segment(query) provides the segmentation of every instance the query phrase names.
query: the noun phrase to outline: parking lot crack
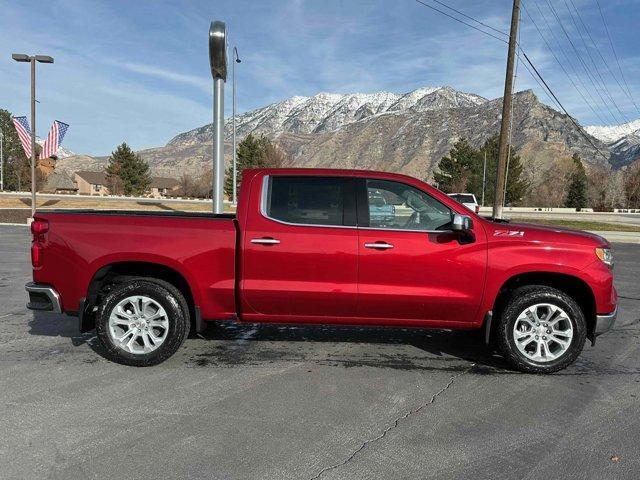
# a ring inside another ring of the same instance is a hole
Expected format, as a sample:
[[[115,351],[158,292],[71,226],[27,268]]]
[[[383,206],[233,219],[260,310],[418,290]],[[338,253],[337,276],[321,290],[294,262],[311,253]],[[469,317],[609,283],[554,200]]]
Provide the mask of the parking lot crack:
[[[361,452],[370,445],[383,439],[390,431],[395,429],[399,426],[401,421],[406,419],[418,413],[435,402],[437,397],[441,395],[451,387],[457,379],[468,372],[475,367],[475,363],[464,370],[451,377],[447,383],[439,390],[430,397],[429,400],[412,409],[407,411],[403,414],[393,420],[391,424],[375,437],[368,439],[362,443],[344,460],[340,462],[323,468],[314,476],[309,480],[316,480],[329,471],[342,467],[350,462]]]

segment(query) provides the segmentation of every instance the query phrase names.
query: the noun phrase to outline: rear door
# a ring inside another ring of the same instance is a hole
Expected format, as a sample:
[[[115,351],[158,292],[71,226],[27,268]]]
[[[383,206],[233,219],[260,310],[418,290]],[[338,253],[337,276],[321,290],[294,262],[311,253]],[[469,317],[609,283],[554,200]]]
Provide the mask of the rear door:
[[[416,187],[396,181],[377,179],[359,180],[358,194],[359,252],[359,283],[358,316],[386,323],[419,323],[425,321],[445,325],[449,322],[472,322],[481,302],[486,263],[486,238],[481,226],[477,226],[471,237],[463,238],[449,230],[453,211],[443,203]],[[394,210],[383,215],[371,203],[382,197]]]
[[[254,206],[249,213],[243,238],[241,285],[242,314],[245,319],[257,321],[325,322],[347,317],[354,317],[356,313],[358,236],[356,226],[355,193],[355,179],[347,177],[329,177],[290,175],[265,176],[258,187],[252,186],[250,205],[260,205],[259,211]]]

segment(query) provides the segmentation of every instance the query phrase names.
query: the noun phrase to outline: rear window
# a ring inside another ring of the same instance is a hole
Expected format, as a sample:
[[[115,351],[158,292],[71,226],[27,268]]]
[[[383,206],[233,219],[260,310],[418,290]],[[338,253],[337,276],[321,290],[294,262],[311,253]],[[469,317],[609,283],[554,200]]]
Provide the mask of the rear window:
[[[270,218],[293,224],[322,225],[331,225],[340,226],[345,225],[344,208],[345,191],[347,183],[344,179],[336,178],[274,176],[269,178],[269,188],[265,208],[265,212]]]
[[[448,195],[455,200],[460,203],[476,203],[476,202],[473,195],[469,194],[455,194],[451,195]]]

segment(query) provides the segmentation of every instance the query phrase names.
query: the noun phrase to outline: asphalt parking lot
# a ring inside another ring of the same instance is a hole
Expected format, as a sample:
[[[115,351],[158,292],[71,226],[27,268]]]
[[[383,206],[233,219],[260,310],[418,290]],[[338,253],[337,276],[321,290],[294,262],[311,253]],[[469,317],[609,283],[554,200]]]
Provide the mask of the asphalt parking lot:
[[[75,317],[35,315],[25,309],[24,285],[30,278],[28,229],[15,226],[0,226],[0,478],[71,478],[342,479],[638,478],[640,463],[640,245],[615,245],[617,285],[622,309],[615,330],[585,349],[578,362],[563,372],[548,376],[525,375],[509,370],[500,358],[488,352],[473,333],[395,329],[223,325],[208,330],[203,338],[190,339],[174,357],[157,367],[140,369],[112,364],[103,358],[92,334],[78,335]]]

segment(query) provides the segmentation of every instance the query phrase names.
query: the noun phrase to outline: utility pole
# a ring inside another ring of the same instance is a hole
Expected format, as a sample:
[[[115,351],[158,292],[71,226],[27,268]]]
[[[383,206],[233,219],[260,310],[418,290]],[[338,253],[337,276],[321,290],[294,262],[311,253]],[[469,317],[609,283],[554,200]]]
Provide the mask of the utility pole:
[[[481,204],[484,208],[485,200],[485,195],[486,181],[486,177],[487,157],[486,150],[485,148],[484,155],[483,178],[482,191],[482,195]]]
[[[241,63],[238,53],[237,47],[234,46],[233,52],[234,56],[232,67],[232,140],[233,144],[232,153],[232,164],[233,186],[233,190],[232,201],[234,205],[237,205],[237,171],[236,138],[236,90],[235,67],[235,63]]]
[[[508,149],[508,142],[510,122],[513,84],[514,76],[513,77],[520,8],[520,0],[513,0],[513,4],[511,22],[509,43],[503,100],[502,117],[499,142],[499,148],[495,190],[493,205],[493,217],[496,219],[502,219],[503,201],[505,194],[505,178]]]
[[[215,21],[210,24],[209,37],[209,51],[211,71],[214,83],[213,96],[213,192],[213,213],[220,214],[224,212],[224,175],[225,171],[224,164],[224,87],[227,77],[227,50],[226,29],[225,22]]]

